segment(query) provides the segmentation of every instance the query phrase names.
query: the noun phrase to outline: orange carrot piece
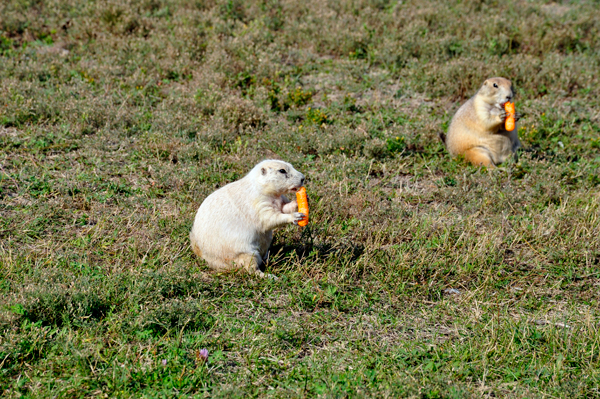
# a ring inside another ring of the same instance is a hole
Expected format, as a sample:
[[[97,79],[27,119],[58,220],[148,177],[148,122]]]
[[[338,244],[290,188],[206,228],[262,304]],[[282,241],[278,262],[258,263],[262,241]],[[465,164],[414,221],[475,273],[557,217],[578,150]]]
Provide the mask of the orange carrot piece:
[[[515,105],[514,103],[507,102],[504,106],[506,111],[508,114],[505,121],[505,127],[507,131],[513,131],[515,128]]]
[[[309,211],[308,204],[307,195],[305,187],[301,187],[296,194],[298,206],[298,212],[305,214],[305,218],[297,223],[300,226],[306,226],[308,223],[308,219]]]

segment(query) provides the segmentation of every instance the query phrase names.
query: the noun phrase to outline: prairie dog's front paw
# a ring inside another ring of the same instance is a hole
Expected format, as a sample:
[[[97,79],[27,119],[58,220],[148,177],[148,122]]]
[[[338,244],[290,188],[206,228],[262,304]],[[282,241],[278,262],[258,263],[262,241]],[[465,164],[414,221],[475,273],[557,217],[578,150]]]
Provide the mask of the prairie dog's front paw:
[[[285,213],[290,214],[296,211],[297,211],[298,207],[296,200],[293,200],[288,203],[285,204],[282,208],[282,212]]]
[[[497,107],[492,107],[489,112],[490,114],[491,115],[498,118],[503,120],[506,118],[507,114],[506,110],[503,107],[499,106],[495,106]]]
[[[296,212],[291,215],[293,219],[292,221],[294,224],[298,224],[298,222],[302,220],[306,217],[304,213]]]

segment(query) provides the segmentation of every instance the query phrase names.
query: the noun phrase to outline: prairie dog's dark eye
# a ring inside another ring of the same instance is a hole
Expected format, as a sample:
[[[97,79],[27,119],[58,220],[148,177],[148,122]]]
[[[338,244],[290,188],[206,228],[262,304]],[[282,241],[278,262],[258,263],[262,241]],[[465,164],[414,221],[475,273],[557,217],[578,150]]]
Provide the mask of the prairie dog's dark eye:
[[[284,174],[287,173],[285,169],[280,169],[279,172]]]
[[[495,82],[493,85],[494,88],[498,88],[498,86]]]

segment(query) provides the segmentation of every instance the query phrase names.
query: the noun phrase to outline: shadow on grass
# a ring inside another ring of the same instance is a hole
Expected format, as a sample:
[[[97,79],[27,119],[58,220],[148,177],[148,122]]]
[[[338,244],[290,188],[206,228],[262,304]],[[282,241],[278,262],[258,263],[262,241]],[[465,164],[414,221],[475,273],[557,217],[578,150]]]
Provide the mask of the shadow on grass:
[[[302,234],[302,238],[295,243],[273,244],[270,249],[270,254],[268,262],[271,267],[276,267],[281,265],[292,256],[296,258],[301,263],[309,259],[314,261],[327,259],[333,256],[343,254],[344,258],[348,259],[348,263],[354,263],[362,256],[365,251],[364,245],[357,243],[334,243],[329,241],[316,243],[314,241],[312,231],[308,227]]]

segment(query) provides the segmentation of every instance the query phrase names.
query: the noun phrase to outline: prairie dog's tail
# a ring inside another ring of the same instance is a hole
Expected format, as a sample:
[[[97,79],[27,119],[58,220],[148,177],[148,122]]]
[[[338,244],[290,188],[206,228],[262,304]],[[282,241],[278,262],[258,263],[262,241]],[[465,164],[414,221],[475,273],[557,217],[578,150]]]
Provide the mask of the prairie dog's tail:
[[[193,251],[197,256],[202,258],[202,252],[199,247],[192,230],[190,233],[191,248]]]

